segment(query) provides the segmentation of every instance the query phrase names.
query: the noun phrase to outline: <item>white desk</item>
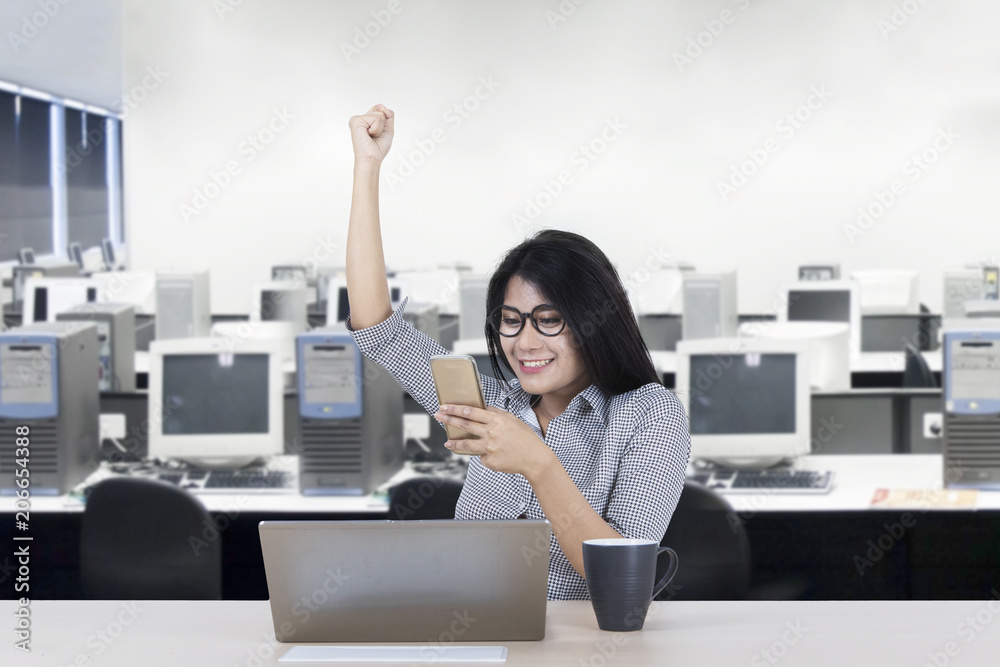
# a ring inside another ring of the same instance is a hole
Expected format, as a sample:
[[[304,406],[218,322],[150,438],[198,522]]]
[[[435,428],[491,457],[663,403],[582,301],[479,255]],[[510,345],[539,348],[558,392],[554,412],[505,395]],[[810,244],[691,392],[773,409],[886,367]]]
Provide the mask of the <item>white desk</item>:
[[[955,666],[995,664],[1000,650],[1000,601],[763,602],[653,602],[642,632],[618,633],[599,631],[590,602],[549,602],[545,640],[534,642],[475,642],[471,645],[505,645],[508,649],[507,665],[550,665],[583,666],[704,665],[715,667],[779,664],[783,667],[803,665],[917,667],[930,661],[929,653]],[[104,601],[36,601],[31,603],[31,654],[16,651],[11,630],[16,601],[0,601],[4,640],[0,646],[0,664],[54,667],[66,665],[134,666],[258,666],[284,664],[276,661],[292,644],[275,643],[268,602]]]
[[[903,372],[905,367],[904,354],[895,352],[862,352],[858,359],[852,361],[851,372]],[[676,352],[662,351],[650,351],[651,357],[656,371],[661,374],[668,373],[676,373],[677,367]],[[942,354],[940,350],[923,352],[922,355],[927,362],[931,371],[938,372],[942,371]]]
[[[729,493],[723,494],[736,511],[785,511],[815,512],[820,511],[861,511],[872,509],[871,502],[877,489],[912,489],[931,490],[943,488],[943,457],[937,454],[917,455],[813,455],[801,458],[796,467],[809,470],[828,470],[834,473],[833,488],[828,494],[798,494],[776,493],[764,489],[757,493]],[[1000,510],[1000,491],[978,491],[976,510]],[[925,510],[926,506],[915,505],[912,509]],[[952,511],[945,509],[933,509],[930,511]],[[970,511],[963,509],[954,511]]]

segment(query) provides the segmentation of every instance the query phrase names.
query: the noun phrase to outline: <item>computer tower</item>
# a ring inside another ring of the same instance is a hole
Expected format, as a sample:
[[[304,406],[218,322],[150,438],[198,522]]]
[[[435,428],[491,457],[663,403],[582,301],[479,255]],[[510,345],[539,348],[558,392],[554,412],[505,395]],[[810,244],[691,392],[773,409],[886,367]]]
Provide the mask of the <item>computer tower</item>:
[[[130,304],[92,303],[78,306],[59,314],[56,320],[63,321],[93,321],[97,326],[99,377],[98,384],[101,392],[134,392],[136,388],[135,379],[135,357],[136,341],[135,310]]]
[[[978,329],[970,327],[966,330],[949,330],[944,333],[943,368],[942,376],[944,407],[944,422],[942,446],[945,486],[957,488],[1000,488],[1000,331],[994,327]]]
[[[99,419],[99,390],[96,382],[97,324],[90,322],[39,322],[0,333],[0,494],[11,495],[19,489],[17,470],[27,467],[30,472],[29,490],[32,495],[63,495],[97,469],[100,462]]]
[[[472,275],[464,275],[460,277],[459,288],[460,309],[459,326],[459,340],[473,340],[486,338],[485,329],[487,316],[486,309],[486,300],[489,281],[488,277]]]
[[[684,340],[721,337],[736,337],[738,326],[736,282],[736,271],[718,273],[698,273],[685,275],[683,286],[683,304],[682,335]]]
[[[168,271],[157,271],[156,294],[157,312],[155,322],[157,340],[194,337],[209,337],[211,328],[209,270],[192,272]]]
[[[944,271],[944,287],[942,315],[946,318],[965,318],[965,305],[967,301],[975,301],[983,299],[984,291],[983,271],[979,269],[968,269],[948,270]]]
[[[438,306],[433,304],[409,302],[403,315],[405,321],[413,325],[415,329],[425,334],[432,339],[440,343],[441,332],[440,313]]]
[[[80,277],[80,267],[74,263],[59,263],[42,265],[34,264],[12,265],[12,301],[15,311],[20,312],[23,298],[25,280],[30,277]]]
[[[348,332],[334,329],[319,329],[297,336],[298,395],[299,399],[299,472],[301,492],[306,495],[368,495],[400,470],[404,462],[403,415],[403,392],[398,383],[380,366],[363,356]]]

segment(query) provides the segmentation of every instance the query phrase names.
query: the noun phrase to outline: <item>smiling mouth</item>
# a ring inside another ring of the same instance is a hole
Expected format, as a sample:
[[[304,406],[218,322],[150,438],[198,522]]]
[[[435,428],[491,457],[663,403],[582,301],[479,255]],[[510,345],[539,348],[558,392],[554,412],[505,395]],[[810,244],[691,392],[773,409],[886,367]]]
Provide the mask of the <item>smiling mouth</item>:
[[[547,359],[549,360],[529,361],[520,361],[521,365],[528,368],[533,368],[542,367],[547,365],[553,361],[553,359]]]

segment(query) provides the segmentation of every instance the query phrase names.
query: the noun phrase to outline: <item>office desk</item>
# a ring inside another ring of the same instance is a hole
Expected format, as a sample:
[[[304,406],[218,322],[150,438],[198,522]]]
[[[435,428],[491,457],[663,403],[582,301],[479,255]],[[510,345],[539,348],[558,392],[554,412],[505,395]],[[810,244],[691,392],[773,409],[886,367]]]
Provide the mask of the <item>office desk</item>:
[[[992,665],[1000,653],[999,600],[944,602],[656,602],[651,605],[643,631],[629,634],[599,631],[591,605],[588,601],[548,602],[546,639],[535,642],[473,642],[469,645],[506,645],[508,666],[703,665],[714,667],[779,664],[783,667],[802,665],[916,667],[937,658],[939,665]],[[0,645],[0,662],[5,665],[69,665],[136,666],[218,665],[255,667],[275,664],[291,644],[275,643],[268,602],[107,601],[77,602],[31,602],[31,654],[15,650],[11,632],[4,627],[5,640]],[[11,625],[15,602],[0,602],[0,616]],[[451,644],[447,627],[442,629],[444,641],[432,637],[426,646]]]
[[[862,352],[851,362],[852,386],[860,387],[885,386],[900,386],[901,376],[905,367],[903,352]],[[668,351],[650,351],[655,370],[662,377],[669,388],[673,388],[677,365],[676,352]],[[927,362],[931,372],[941,373],[943,361],[942,350],[925,351],[921,354]]]

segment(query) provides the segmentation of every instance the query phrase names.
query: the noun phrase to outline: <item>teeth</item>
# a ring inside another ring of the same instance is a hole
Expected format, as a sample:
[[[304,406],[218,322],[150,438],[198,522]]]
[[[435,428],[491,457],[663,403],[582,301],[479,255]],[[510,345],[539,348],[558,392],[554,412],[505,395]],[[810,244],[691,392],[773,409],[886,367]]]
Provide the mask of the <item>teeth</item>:
[[[538,367],[546,365],[552,361],[551,358],[550,360],[538,361],[522,362],[523,365],[527,367]]]

